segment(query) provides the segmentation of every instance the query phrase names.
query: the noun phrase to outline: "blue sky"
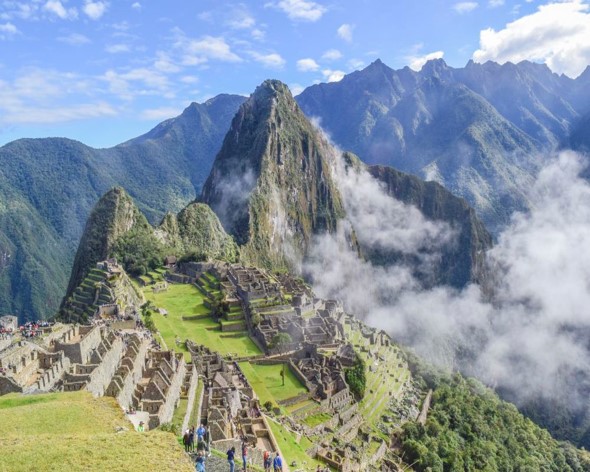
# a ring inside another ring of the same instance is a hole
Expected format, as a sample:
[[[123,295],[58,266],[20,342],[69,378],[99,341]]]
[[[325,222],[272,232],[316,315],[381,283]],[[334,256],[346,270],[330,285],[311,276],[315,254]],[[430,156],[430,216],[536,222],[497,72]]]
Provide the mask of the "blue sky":
[[[269,0],[233,2],[206,0],[0,0],[0,144],[22,137],[66,136],[97,147],[110,146],[144,133],[160,121],[178,114],[192,101],[201,102],[220,93],[248,94],[266,78],[277,78],[288,84],[295,93],[314,83],[338,80],[345,74],[364,67],[379,58],[394,69],[409,65],[418,70],[426,58],[443,57],[449,65],[462,68],[469,59],[519,62],[524,59],[546,62],[554,71],[576,77],[590,61],[590,6],[586,0],[552,2],[499,0],[444,1],[440,0]]]

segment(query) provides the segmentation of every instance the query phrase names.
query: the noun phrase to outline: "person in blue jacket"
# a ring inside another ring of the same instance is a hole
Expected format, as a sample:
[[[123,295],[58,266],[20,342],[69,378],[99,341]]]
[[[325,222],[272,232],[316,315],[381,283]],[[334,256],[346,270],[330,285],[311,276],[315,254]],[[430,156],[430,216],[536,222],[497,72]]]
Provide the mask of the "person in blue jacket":
[[[274,469],[275,472],[282,472],[283,470],[283,466],[282,459],[279,454],[278,451],[273,461],[273,465]]]
[[[227,458],[229,465],[229,472],[235,472],[235,460],[234,462],[235,454],[235,447],[233,447],[227,451]]]

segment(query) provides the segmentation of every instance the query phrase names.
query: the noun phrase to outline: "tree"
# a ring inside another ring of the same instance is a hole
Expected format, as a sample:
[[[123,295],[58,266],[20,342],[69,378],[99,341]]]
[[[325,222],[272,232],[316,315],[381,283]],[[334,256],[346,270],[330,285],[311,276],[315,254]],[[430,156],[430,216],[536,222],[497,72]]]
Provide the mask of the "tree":
[[[287,333],[277,333],[272,338],[270,347],[272,348],[276,348],[280,351],[282,352],[284,348],[288,345],[292,343],[292,337]]]

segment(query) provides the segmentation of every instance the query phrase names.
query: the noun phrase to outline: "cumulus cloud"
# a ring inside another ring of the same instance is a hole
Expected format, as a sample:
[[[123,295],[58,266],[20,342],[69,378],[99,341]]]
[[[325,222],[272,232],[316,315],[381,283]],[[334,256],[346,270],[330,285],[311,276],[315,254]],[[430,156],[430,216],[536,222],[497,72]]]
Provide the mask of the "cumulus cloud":
[[[443,287],[425,290],[402,263],[376,266],[359,258],[346,237],[346,226],[342,225],[338,234],[319,237],[312,248],[310,261],[304,271],[313,278],[315,291],[321,296],[343,300],[347,309],[365,319],[369,324],[386,330],[397,340],[411,347],[424,358],[442,367],[461,370],[482,380],[488,384],[511,392],[516,401],[525,402],[535,398],[546,398],[563,402],[568,406],[587,408],[587,393],[589,389],[590,352],[587,343],[590,321],[587,311],[590,304],[590,253],[586,250],[590,243],[590,184],[578,176],[582,167],[581,158],[573,153],[565,152],[552,160],[539,174],[535,184],[527,191],[534,205],[529,214],[517,214],[500,235],[497,244],[488,254],[489,265],[495,272],[490,285],[491,299],[475,284],[460,290]],[[378,187],[363,177],[353,180],[339,173],[337,178],[355,232],[367,223],[369,231],[358,235],[364,245],[394,244],[397,249],[420,254],[419,247],[444,247],[450,235],[444,226],[408,215],[399,219],[400,228],[395,228],[400,205],[389,202]]]
[[[60,0],[48,0],[43,7],[44,10],[55,15],[61,19],[76,19],[78,16],[78,12],[76,8],[72,8],[66,9]]]
[[[320,67],[314,59],[309,58],[305,58],[297,61],[297,69],[304,72],[311,71],[317,71]]]
[[[337,30],[337,36],[344,40],[348,42],[352,42],[353,36],[353,32],[354,26],[349,24],[342,24]]]
[[[108,4],[107,2],[86,0],[84,5],[82,9],[85,14],[92,20],[97,20],[101,18],[107,10]]]
[[[19,32],[18,28],[13,24],[9,22],[7,22],[3,24],[0,24],[0,39],[5,39],[11,37],[15,35]]]
[[[409,67],[414,70],[418,71],[430,60],[443,58],[445,52],[441,51],[436,51],[424,55],[418,56],[409,56],[406,58],[408,62]]]
[[[307,21],[314,22],[319,20],[327,10],[324,6],[316,2],[307,0],[283,0],[276,2],[270,2],[265,4],[266,7],[271,7],[279,9],[286,13],[289,18],[293,20]]]
[[[571,77],[577,77],[590,62],[590,19],[589,4],[580,0],[550,3],[540,6],[536,12],[522,17],[506,25],[504,29],[497,31],[491,28],[480,31],[480,45],[473,55],[473,61],[484,62],[490,60],[502,63],[510,61],[515,63],[526,60],[546,63],[554,72],[563,73]]]
[[[286,62],[284,58],[280,54],[276,53],[262,54],[254,51],[250,52],[250,53],[254,60],[262,64],[264,67],[281,69],[284,66]]]
[[[117,44],[113,44],[105,47],[105,51],[111,54],[127,53],[131,50],[129,45],[124,43],[119,43]]]
[[[197,39],[189,38],[181,30],[175,30],[177,38],[174,44],[175,48],[179,51],[183,57],[182,61],[184,65],[196,65],[208,62],[210,60],[217,60],[225,62],[241,62],[242,60],[237,54],[233,52],[230,46],[223,37],[215,37],[207,35]]]
[[[339,70],[326,69],[322,70],[322,72],[323,77],[329,82],[337,82],[343,79],[346,74],[344,73],[346,72]]]
[[[327,51],[322,55],[322,59],[329,61],[333,61],[342,58],[342,54],[339,50],[335,49],[331,49]]]
[[[141,10],[142,7],[140,3],[139,2],[135,2],[130,6],[134,9],[138,11]]]
[[[505,0],[489,0],[488,5],[491,8],[496,8],[504,5],[505,4]]]
[[[467,1],[463,2],[454,3],[453,8],[457,13],[462,14],[467,13],[472,11],[478,7],[478,3],[476,2],[470,1]]]

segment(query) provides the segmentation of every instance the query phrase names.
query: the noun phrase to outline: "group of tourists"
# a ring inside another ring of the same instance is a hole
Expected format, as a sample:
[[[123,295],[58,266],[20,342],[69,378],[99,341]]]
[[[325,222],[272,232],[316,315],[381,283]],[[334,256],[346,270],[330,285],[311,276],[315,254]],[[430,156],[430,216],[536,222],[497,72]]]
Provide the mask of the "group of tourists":
[[[201,454],[204,458],[206,452],[210,456],[209,447],[209,433],[206,427],[202,424],[197,428],[193,426],[185,431],[183,435],[183,443],[186,452],[192,453],[195,452],[195,444],[196,446],[197,453],[203,453]]]
[[[283,462],[278,451],[273,459],[271,452],[265,450],[263,457],[263,464],[265,472],[271,472],[271,470],[275,472],[283,472]],[[241,448],[243,472],[248,471],[248,446],[246,442],[242,442]],[[233,447],[227,451],[227,458],[229,466],[229,472],[235,472],[235,457],[236,451],[235,447]]]

